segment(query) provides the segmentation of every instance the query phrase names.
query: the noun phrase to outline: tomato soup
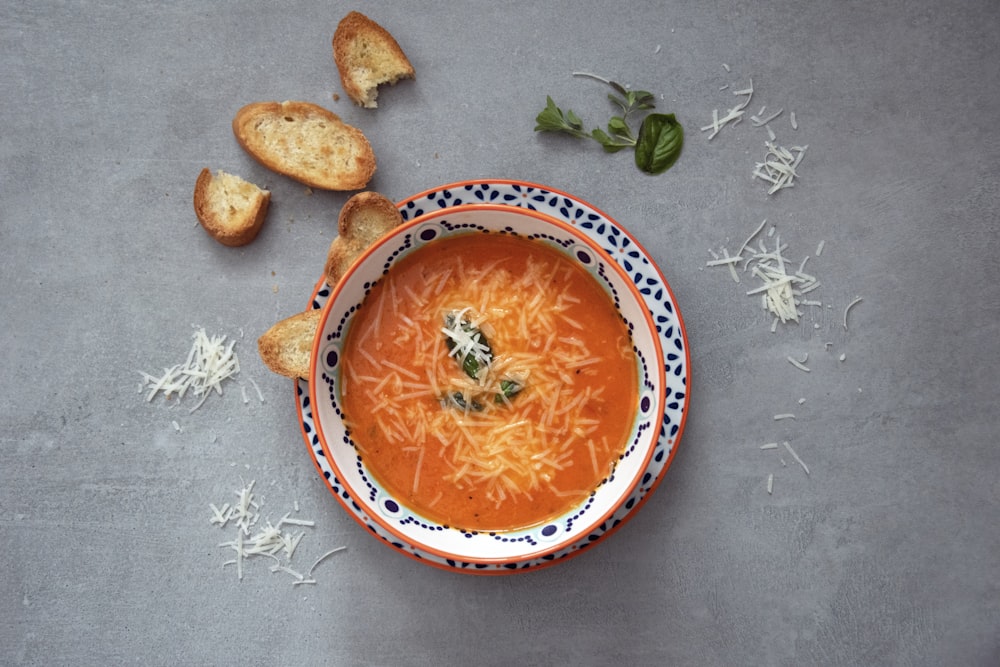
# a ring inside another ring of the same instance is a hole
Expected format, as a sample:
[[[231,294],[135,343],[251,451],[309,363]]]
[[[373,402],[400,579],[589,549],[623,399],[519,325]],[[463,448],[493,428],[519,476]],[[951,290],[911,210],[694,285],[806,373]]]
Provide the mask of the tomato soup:
[[[470,233],[434,241],[398,261],[370,291],[347,331],[339,385],[346,427],[370,473],[392,494],[429,520],[466,530],[505,531],[536,525],[581,504],[613,471],[632,429],[637,401],[637,361],[626,325],[598,281],[574,261],[543,242],[500,233]]]

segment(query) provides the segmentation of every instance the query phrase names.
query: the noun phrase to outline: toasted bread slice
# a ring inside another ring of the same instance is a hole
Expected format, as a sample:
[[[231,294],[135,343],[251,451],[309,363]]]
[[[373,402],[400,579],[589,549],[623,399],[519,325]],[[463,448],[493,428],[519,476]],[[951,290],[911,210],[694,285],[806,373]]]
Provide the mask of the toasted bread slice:
[[[365,108],[377,108],[378,85],[393,84],[402,79],[412,79],[415,75],[414,68],[392,35],[377,23],[359,12],[352,11],[341,20],[337,27],[332,40],[334,59],[339,72],[343,89],[354,102]]]
[[[322,107],[308,102],[287,101],[283,102],[259,102],[246,105],[237,112],[232,124],[237,141],[257,161],[272,170],[314,188],[341,191],[362,189],[367,185],[376,168],[375,156],[367,139],[361,130],[342,122],[337,115]]]
[[[263,362],[274,373],[292,378],[308,379],[314,339],[322,311],[318,309],[311,309],[286,318],[276,323],[258,339],[258,351]]]
[[[219,170],[214,176],[207,167],[200,172],[195,185],[193,203],[196,215],[203,228],[215,239],[224,245],[236,247],[246,245],[255,239],[265,220],[269,206],[270,192],[237,176]]]
[[[324,271],[328,285],[332,287],[338,283],[351,265],[366,249],[403,222],[402,216],[393,202],[381,194],[369,191],[354,194],[343,206],[338,217],[338,235],[332,242],[328,251]]]

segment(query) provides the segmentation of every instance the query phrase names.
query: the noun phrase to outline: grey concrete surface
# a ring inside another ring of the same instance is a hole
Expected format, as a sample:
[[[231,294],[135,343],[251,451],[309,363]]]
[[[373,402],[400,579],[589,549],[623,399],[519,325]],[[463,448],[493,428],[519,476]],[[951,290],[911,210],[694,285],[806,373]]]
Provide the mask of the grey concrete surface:
[[[14,2],[0,8],[0,592],[0,665],[1000,665],[1000,452],[998,448],[1000,193],[1000,6],[994,0],[837,2],[372,2]],[[306,307],[347,193],[313,192],[254,163],[232,139],[230,118],[247,101],[303,99],[326,105],[369,136],[379,163],[371,187],[397,200],[444,183],[481,177],[525,179],[574,193],[621,221],[658,261],[681,306],[692,352],[691,406],[685,434],[663,483],[635,519],[587,554],[537,573],[488,579],[443,572],[404,558],[366,533],[334,501],[313,467],[299,432],[292,384],[262,367],[254,342],[274,321]],[[598,73],[657,94],[659,111],[675,113],[686,129],[685,151],[673,170],[655,177],[638,173],[627,154],[605,155],[597,145],[532,132],[547,94],[598,126],[611,114],[600,83],[571,76],[575,70]],[[232,536],[210,523],[209,503],[233,502],[234,491],[253,478],[270,517],[292,509],[313,520],[294,558],[303,569],[328,548],[348,547],[316,568],[313,586],[297,586],[265,561],[252,563],[241,583],[219,544]],[[801,323],[771,330],[746,273],[737,285],[724,269],[704,265],[722,246],[733,252],[764,218],[822,284]],[[362,9],[394,33],[416,67],[417,79],[383,91],[375,112],[354,107],[341,92],[329,45],[336,22],[351,9]],[[197,225],[190,200],[195,177],[204,166],[232,171],[272,189],[273,207],[259,239],[241,250],[217,245]],[[138,394],[139,374],[181,362],[194,326],[236,340],[242,372],[198,411]],[[707,140],[713,110],[731,107],[752,77],[755,93],[748,113],[785,111],[770,124],[779,145],[809,145],[795,187],[770,196],[752,174],[768,132],[747,120]],[[789,457],[759,445],[788,440],[809,468],[809,476]],[[809,374],[785,361],[808,354]],[[857,296],[847,331],[841,312]]]

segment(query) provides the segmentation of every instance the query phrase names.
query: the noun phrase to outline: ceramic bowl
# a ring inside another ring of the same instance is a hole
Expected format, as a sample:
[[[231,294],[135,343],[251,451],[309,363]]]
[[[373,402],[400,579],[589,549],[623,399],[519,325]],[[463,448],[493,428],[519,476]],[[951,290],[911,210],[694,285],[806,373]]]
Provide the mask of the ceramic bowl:
[[[535,565],[566,552],[595,533],[629,501],[644,482],[660,436],[666,404],[666,379],[660,332],[633,278],[593,240],[572,225],[532,209],[490,204],[467,204],[417,215],[367,250],[332,291],[324,307],[314,344],[309,395],[315,431],[321,450],[338,483],[335,495],[353,517],[394,547],[428,563],[467,567],[474,570],[495,569],[509,570]],[[373,285],[382,278],[394,264],[417,249],[450,236],[473,232],[501,232],[539,240],[562,252],[596,279],[630,330],[638,364],[638,406],[627,443],[612,473],[579,505],[554,518],[524,529],[509,531],[464,530],[439,524],[416,512],[382,486],[368,470],[344,424],[339,390],[340,376],[345,363],[343,345],[353,319]]]

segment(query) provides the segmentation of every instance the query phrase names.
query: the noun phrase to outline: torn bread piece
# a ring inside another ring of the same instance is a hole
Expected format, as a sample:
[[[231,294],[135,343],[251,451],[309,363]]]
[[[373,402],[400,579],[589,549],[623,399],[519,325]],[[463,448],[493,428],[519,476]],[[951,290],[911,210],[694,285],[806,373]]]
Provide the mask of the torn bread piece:
[[[212,238],[227,246],[236,247],[249,244],[256,238],[265,221],[270,201],[270,192],[238,176],[219,170],[213,175],[209,168],[203,168],[196,181],[193,197],[194,210],[201,225]]]
[[[377,192],[365,191],[352,196],[341,209],[338,219],[338,235],[332,242],[328,251],[324,272],[328,284],[331,288],[337,284],[351,265],[362,253],[379,239],[404,221],[395,203]]]
[[[318,309],[310,309],[284,319],[276,323],[258,339],[258,352],[265,365],[276,374],[292,378],[309,379],[313,342],[322,311]]]
[[[415,73],[414,68],[393,36],[380,25],[363,14],[352,10],[341,20],[337,27],[332,40],[334,57],[344,91],[357,104],[365,108],[377,108],[378,86],[385,84],[393,84],[402,79],[414,79]]]
[[[255,102],[242,107],[235,116],[232,125],[236,140],[251,156],[267,168],[314,188],[339,191],[360,190],[368,184],[376,169],[374,152],[362,131],[341,121],[340,117],[325,108],[308,102],[286,101],[282,102]]]

